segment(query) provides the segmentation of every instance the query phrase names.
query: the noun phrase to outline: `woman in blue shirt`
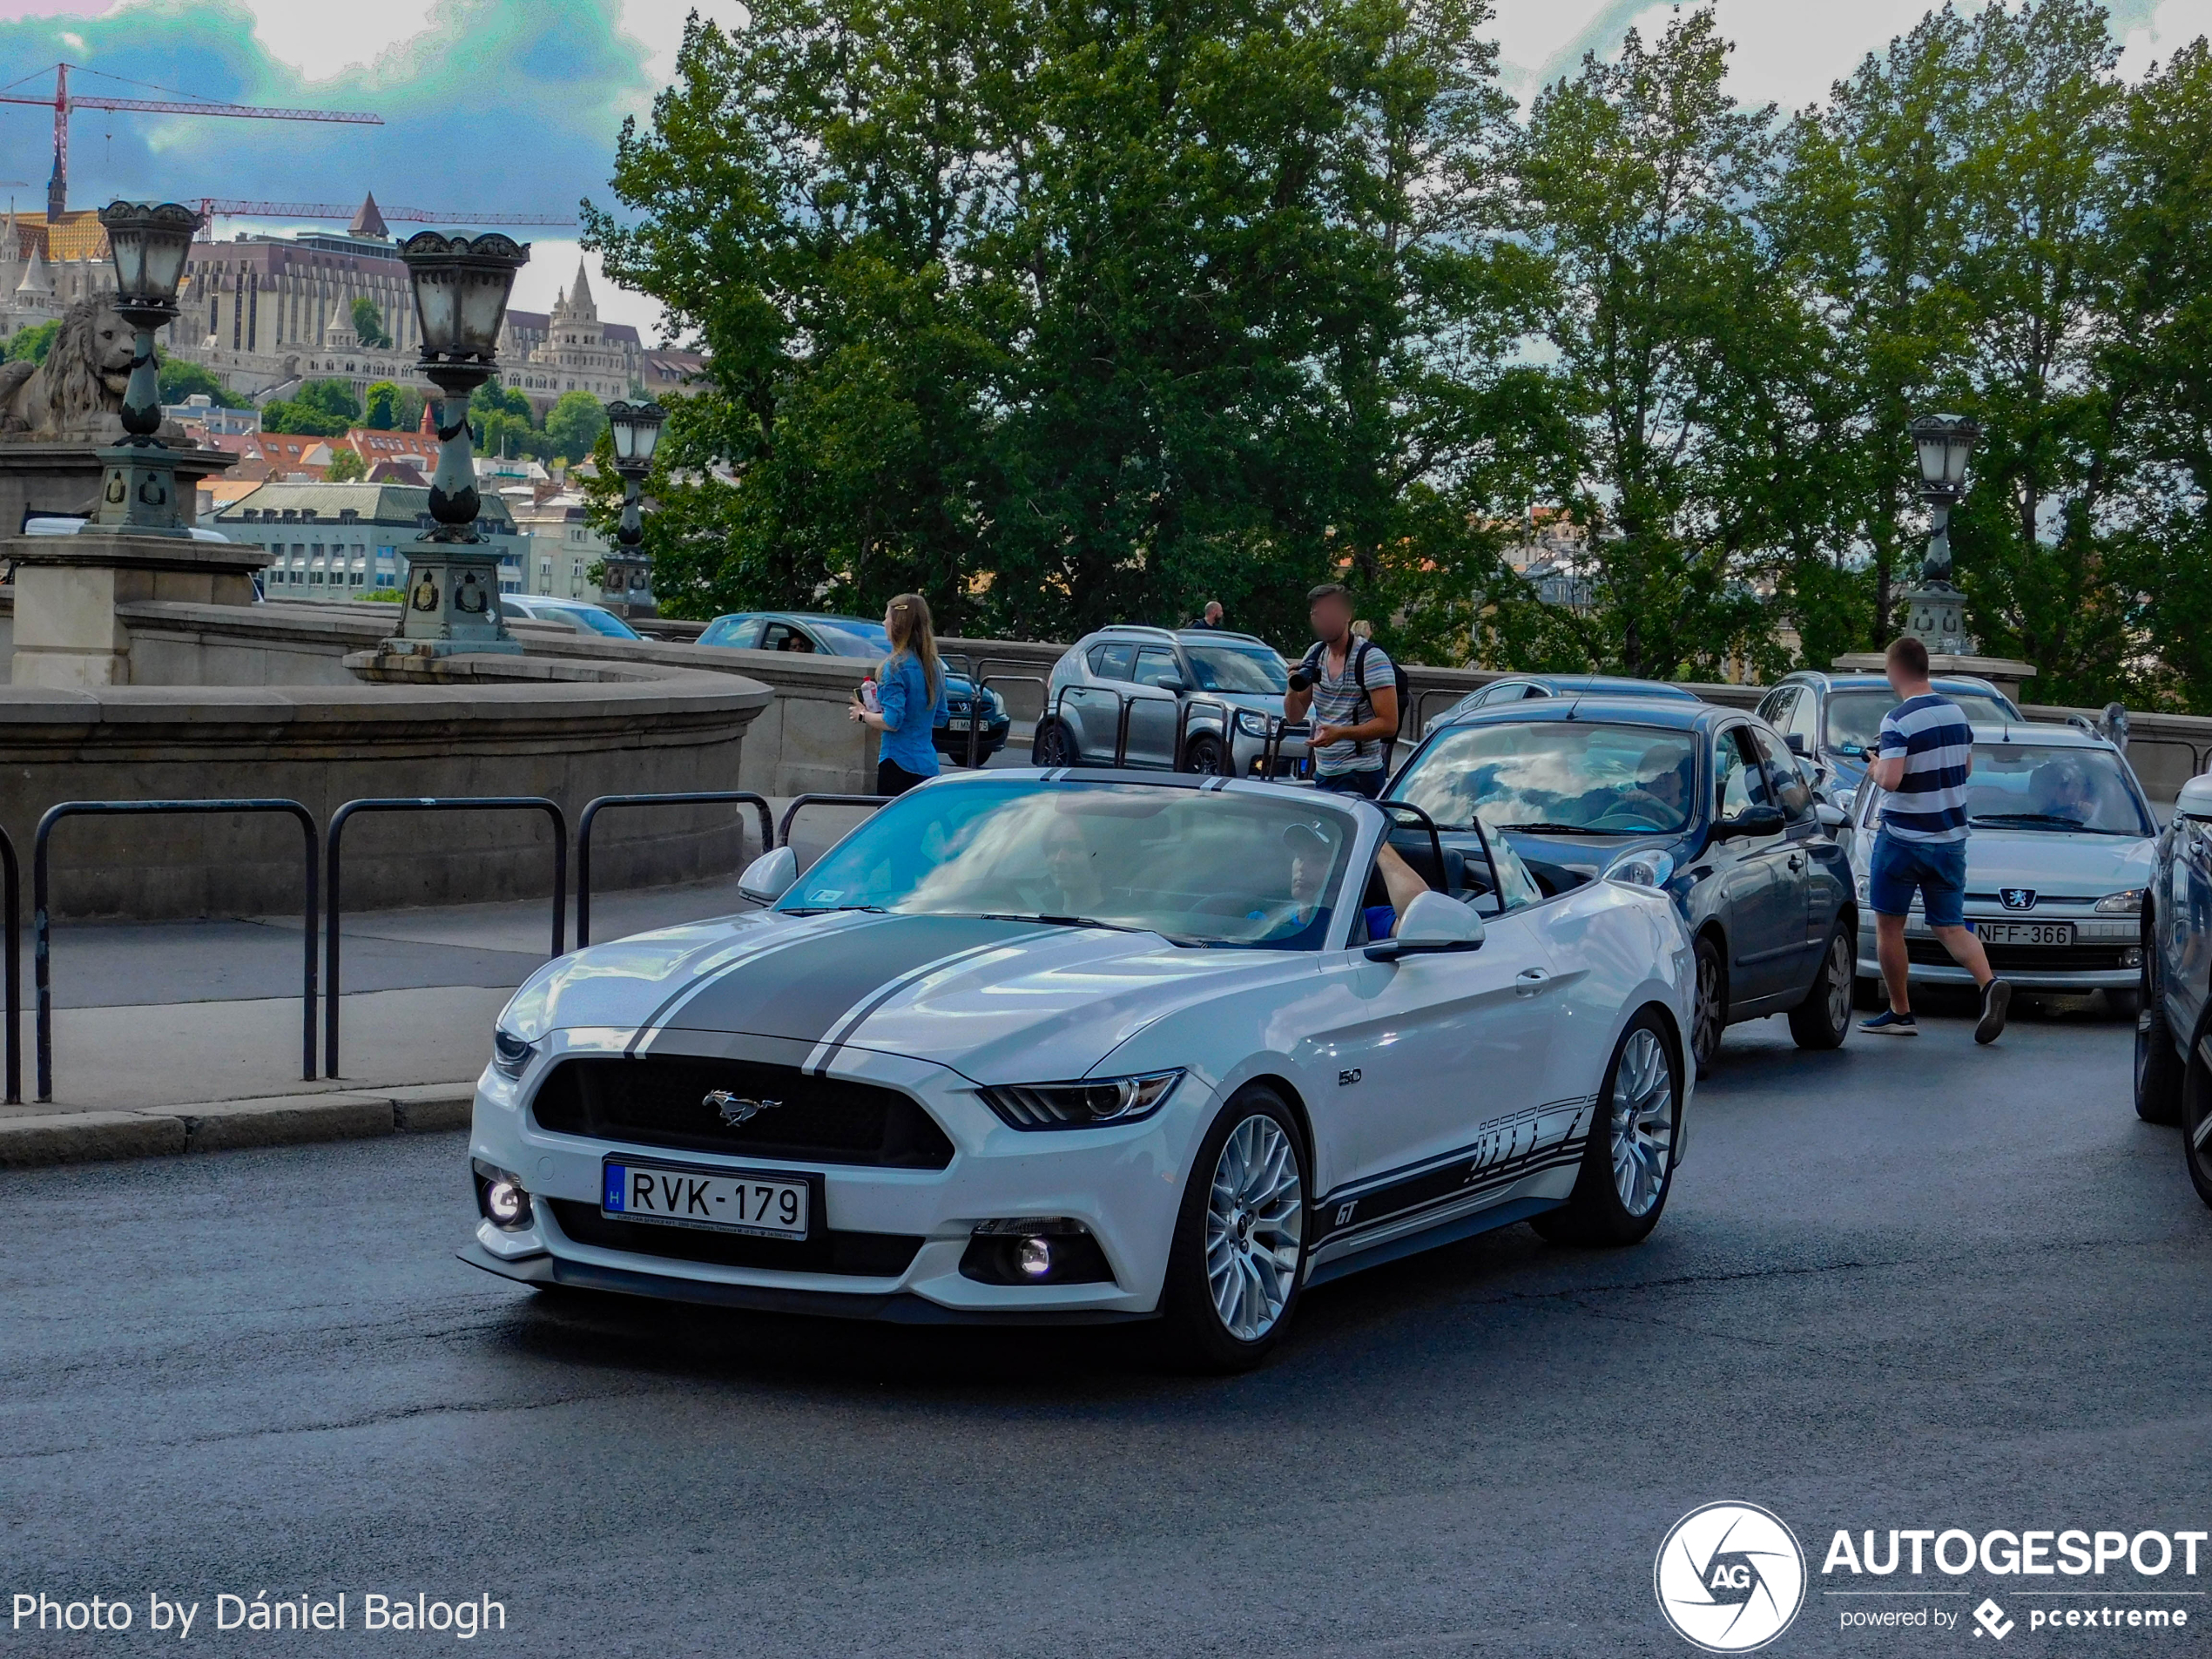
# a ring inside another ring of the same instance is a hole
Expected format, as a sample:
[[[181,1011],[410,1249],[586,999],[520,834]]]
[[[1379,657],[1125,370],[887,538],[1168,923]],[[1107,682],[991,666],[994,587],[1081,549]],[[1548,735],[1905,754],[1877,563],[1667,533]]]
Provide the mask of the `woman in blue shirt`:
[[[938,774],[940,764],[933,732],[945,709],[944,673],[935,643],[929,607],[920,594],[907,593],[895,597],[887,606],[883,623],[894,650],[878,671],[878,710],[870,710],[855,702],[849,715],[880,733],[876,793],[894,797]]]

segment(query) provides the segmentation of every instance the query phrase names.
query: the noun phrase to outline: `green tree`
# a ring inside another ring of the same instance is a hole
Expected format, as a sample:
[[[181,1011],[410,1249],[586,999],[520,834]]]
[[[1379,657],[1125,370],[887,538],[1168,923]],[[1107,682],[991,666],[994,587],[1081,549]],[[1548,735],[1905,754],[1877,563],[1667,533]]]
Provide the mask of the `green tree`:
[[[1724,91],[1728,49],[1710,11],[1677,16],[1655,44],[1631,29],[1615,63],[1586,57],[1577,76],[1546,89],[1533,105],[1521,170],[1533,245],[1549,266],[1554,287],[1544,330],[1569,384],[1576,434],[1575,485],[1564,504],[1588,531],[1595,603],[1586,615],[1561,608],[1544,622],[1570,633],[1587,659],[1649,677],[1716,677],[1731,654],[1771,660],[1771,617],[1744,578],[1763,527],[1728,484],[1732,434],[1727,354],[1743,335],[1766,325],[1743,314],[1765,305],[1763,253],[1740,208],[1770,189],[1773,159],[1770,111],[1743,111]]]
[[[359,421],[362,412],[348,382],[334,378],[306,381],[290,400],[273,401],[263,407],[262,421],[263,429],[280,433],[341,435]]]
[[[395,382],[386,381],[371,383],[366,389],[363,401],[363,423],[368,429],[389,431],[400,428],[399,410],[401,389]]]
[[[37,363],[44,362],[59,327],[58,319],[21,330],[6,341],[5,360],[11,361],[29,361]]]
[[[363,294],[354,300],[350,311],[351,320],[360,344],[368,348],[389,348],[394,342],[384,325],[380,310],[371,298]]]
[[[206,395],[217,407],[226,407],[233,395],[226,381],[202,366],[158,353],[158,395],[164,404],[178,404],[196,395]]]
[[[543,425],[544,442],[552,454],[578,461],[590,455],[601,434],[609,428],[605,408],[589,392],[573,391],[564,394],[547,413]]]
[[[324,482],[333,483],[358,481],[366,477],[367,469],[361,455],[353,448],[341,448],[335,450],[332,462],[325,474]]]

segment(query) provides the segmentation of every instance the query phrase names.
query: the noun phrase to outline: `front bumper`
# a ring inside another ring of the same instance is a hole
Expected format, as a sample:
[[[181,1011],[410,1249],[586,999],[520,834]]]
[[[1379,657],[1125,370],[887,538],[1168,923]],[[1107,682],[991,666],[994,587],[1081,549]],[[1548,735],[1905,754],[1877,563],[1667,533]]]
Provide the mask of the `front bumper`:
[[[1019,1131],[1005,1126],[964,1078],[936,1064],[844,1049],[829,1075],[905,1091],[944,1130],[954,1150],[945,1169],[889,1167],[736,1156],[549,1131],[523,1106],[551,1066],[567,1056],[621,1055],[629,1032],[556,1032],[519,1084],[488,1068],[477,1084],[471,1157],[518,1176],[533,1200],[530,1224],[511,1233],[482,1219],[463,1260],[521,1283],[574,1285],[698,1302],[898,1321],[1089,1323],[1155,1314],[1187,1169],[1214,1102],[1211,1081],[1191,1073],[1156,1116],[1125,1125],[1075,1131]],[[819,1228],[835,1235],[875,1235],[914,1244],[902,1269],[833,1271],[711,1261],[637,1249],[637,1240],[687,1230],[641,1226],[617,1247],[569,1236],[556,1205],[585,1207],[585,1217],[597,1217],[604,1158],[611,1153],[704,1170],[806,1174],[819,1181]],[[980,1222],[1034,1217],[1073,1219],[1095,1238],[1112,1278],[1093,1282],[998,1285],[964,1276],[961,1263]],[[703,1033],[695,1035],[711,1055],[718,1041]]]
[[[968,753],[971,734],[974,736],[976,754],[979,760],[988,759],[1001,751],[1008,741],[1011,724],[1009,716],[986,723],[979,733],[953,730],[948,725],[934,728],[933,741],[939,752],[949,759],[964,763]]]
[[[2082,994],[2098,990],[2133,989],[2140,983],[2140,926],[2135,917],[2046,914],[2034,920],[2071,922],[2078,942],[2073,948],[1984,945],[1996,975],[2020,989]],[[1972,987],[1973,974],[1952,961],[1917,909],[1906,921],[1906,943],[1912,957],[1907,978],[1911,983]],[[1876,980],[1880,974],[1872,912],[1862,909],[1857,950],[1857,974]],[[2027,919],[2019,913],[1987,913],[1969,905],[1963,920],[1969,928],[1979,922],[2019,922]]]
[[[1302,725],[1287,729],[1274,746],[1274,777],[1303,776],[1308,758],[1306,727]],[[1270,748],[1266,738],[1252,735],[1238,728],[1231,743],[1231,775],[1247,778],[1260,776]]]

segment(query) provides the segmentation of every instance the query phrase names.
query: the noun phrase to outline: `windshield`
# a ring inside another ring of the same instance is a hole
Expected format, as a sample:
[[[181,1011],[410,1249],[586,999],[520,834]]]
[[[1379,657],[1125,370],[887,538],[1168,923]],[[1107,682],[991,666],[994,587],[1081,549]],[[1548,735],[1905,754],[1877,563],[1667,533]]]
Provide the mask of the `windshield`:
[[[1318,949],[1325,935],[1348,854],[1352,825],[1338,813],[1291,800],[1135,785],[1055,784],[1015,780],[921,789],[892,802],[804,874],[776,907],[789,914],[863,907],[901,914],[1008,916],[1159,932],[1180,943]]]
[[[833,620],[810,618],[810,624],[831,653],[841,657],[876,658],[888,655],[892,646],[888,636],[880,624],[856,619],[840,618]]]
[[[1635,725],[1549,720],[1450,729],[1420,752],[1390,795],[1421,807],[1441,826],[1468,828],[1478,808],[1487,825],[1568,833],[1621,833],[1679,831],[1687,826],[1694,790],[1696,740],[1693,733]]]
[[[1184,642],[1200,691],[1262,695],[1280,694],[1288,689],[1288,669],[1282,657],[1264,646],[1238,647],[1220,644],[1195,644]]]
[[[572,618],[583,628],[604,637],[635,639],[640,637],[623,621],[610,612],[587,606],[562,608],[559,614]]]
[[[1871,753],[1876,748],[1882,718],[1901,700],[1886,688],[1832,693],[1828,701],[1826,716],[1827,745],[1849,753]],[[1959,705],[1971,725],[2001,725],[2016,723],[2018,716],[2000,700],[1987,693],[1943,691],[1939,693]]]
[[[2118,757],[2109,751],[2017,743],[1975,745],[1966,806],[1970,826],[2058,833],[2084,831],[2142,838],[2156,833]]]

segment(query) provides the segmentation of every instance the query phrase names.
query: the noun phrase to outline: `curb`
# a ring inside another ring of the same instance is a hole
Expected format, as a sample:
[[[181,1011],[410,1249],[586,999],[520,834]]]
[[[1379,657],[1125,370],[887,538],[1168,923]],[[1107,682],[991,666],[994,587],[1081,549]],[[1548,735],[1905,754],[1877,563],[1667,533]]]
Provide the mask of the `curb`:
[[[473,1082],[374,1090],[305,1094],[125,1111],[57,1112],[0,1119],[0,1170],[143,1157],[163,1156],[467,1129],[471,1120],[475,1086]]]

